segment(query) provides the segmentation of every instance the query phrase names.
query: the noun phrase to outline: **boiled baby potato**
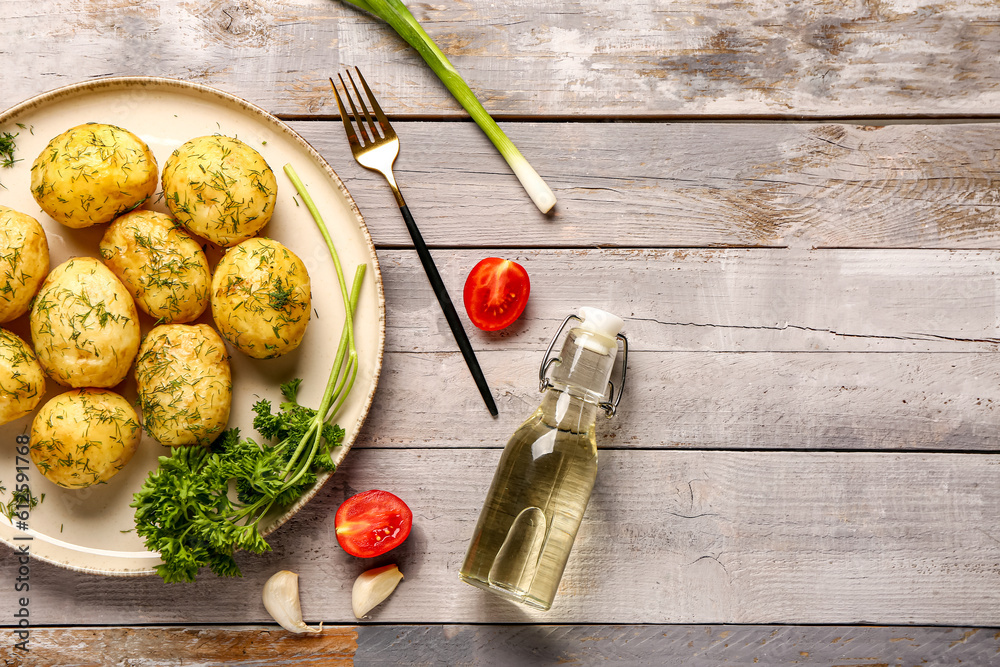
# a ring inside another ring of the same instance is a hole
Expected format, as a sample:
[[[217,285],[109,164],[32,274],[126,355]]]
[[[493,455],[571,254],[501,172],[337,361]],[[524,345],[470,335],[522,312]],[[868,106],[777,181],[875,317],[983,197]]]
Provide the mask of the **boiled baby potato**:
[[[255,238],[246,241],[229,250],[220,261],[213,276],[211,301],[213,317],[221,334],[239,350],[254,358],[269,358],[282,355],[298,347],[304,335],[310,316],[311,303],[310,280],[304,263],[286,247],[274,240]]]
[[[100,243],[100,254],[105,263],[123,283],[143,311],[159,321],[167,323],[193,321],[203,313],[209,302],[210,269],[205,254],[198,243],[177,226],[169,215],[149,210],[135,210],[115,219],[106,231]]]
[[[39,411],[32,423],[30,442],[30,456],[43,475],[53,483],[66,488],[82,488],[107,481],[120,471],[131,459],[140,442],[141,430],[136,414],[127,400],[114,392],[102,389],[75,389],[52,398]]]
[[[14,333],[0,329],[0,425],[16,420],[30,413],[39,403],[45,392],[45,376],[30,346]]]
[[[0,322],[8,322],[27,312],[31,301],[48,272],[49,258],[47,239],[42,227],[34,218],[4,206],[0,206]]]
[[[43,368],[50,377],[61,384],[73,387],[112,387],[124,379],[139,348],[140,333],[136,308],[132,298],[124,286],[107,267],[93,257],[78,257],[67,261],[53,269],[43,284],[32,306],[30,317],[30,329],[35,351]]]
[[[136,361],[135,373],[143,422],[146,431],[162,444],[173,446],[210,444],[226,426],[229,417],[232,394],[230,365],[224,342],[209,325],[168,324],[155,327],[145,336]]]
[[[113,125],[97,123],[86,123],[72,128],[52,139],[31,166],[31,191],[39,206],[52,218],[70,228],[82,228],[111,221],[116,217],[143,204],[156,191],[158,168],[154,155],[143,141],[127,130]]]
[[[216,135],[192,139],[173,152],[165,163],[162,175],[163,192],[167,206],[176,219],[190,232],[223,247],[233,246],[255,235],[270,220],[275,204],[278,185],[273,172],[258,152],[238,139]]]

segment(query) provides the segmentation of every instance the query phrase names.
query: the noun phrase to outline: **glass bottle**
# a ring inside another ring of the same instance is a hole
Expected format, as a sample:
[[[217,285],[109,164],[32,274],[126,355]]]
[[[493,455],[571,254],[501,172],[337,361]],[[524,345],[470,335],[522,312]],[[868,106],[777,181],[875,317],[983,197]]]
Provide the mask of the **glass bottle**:
[[[550,609],[585,511],[597,474],[596,417],[600,409],[612,416],[622,392],[612,404],[614,388],[610,381],[620,339],[623,345],[622,386],[627,362],[627,339],[619,333],[624,322],[616,316],[594,308],[583,307],[578,315],[569,315],[553,339],[540,368],[540,389],[545,393],[540,406],[514,433],[503,451],[460,572],[461,580],[541,610]],[[549,358],[558,337],[570,319],[579,321],[568,333],[558,358]],[[610,385],[611,396],[606,400],[605,391]],[[545,375],[551,366],[551,378]]]

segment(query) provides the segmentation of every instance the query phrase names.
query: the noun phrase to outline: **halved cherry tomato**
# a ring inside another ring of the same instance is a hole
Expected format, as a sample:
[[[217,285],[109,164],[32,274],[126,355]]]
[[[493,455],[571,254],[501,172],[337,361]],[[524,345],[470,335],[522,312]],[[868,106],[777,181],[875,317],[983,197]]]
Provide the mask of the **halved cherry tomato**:
[[[369,558],[383,554],[400,545],[409,535],[412,525],[412,512],[404,502],[396,496],[388,492],[379,490],[369,490],[350,497],[341,504],[335,515],[335,527],[337,540],[343,549],[351,555],[363,558]]]
[[[471,270],[464,287],[464,301],[466,310],[470,319],[475,326],[486,331],[496,331],[511,325],[522,313],[529,297],[530,285],[527,273],[522,266],[512,261],[491,257],[481,261]]]

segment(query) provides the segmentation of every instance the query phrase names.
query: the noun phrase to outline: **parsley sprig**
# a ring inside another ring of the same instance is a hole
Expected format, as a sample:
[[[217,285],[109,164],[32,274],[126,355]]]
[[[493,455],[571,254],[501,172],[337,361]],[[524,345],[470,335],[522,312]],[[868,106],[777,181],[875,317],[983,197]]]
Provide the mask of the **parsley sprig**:
[[[317,474],[335,469],[331,452],[343,442],[344,430],[331,422],[350,391],[357,374],[358,359],[353,336],[353,311],[357,306],[366,266],[358,266],[349,293],[337,253],[323,220],[290,165],[284,168],[308,207],[330,250],[345,304],[345,326],[318,410],[299,405],[297,396],[301,380],[297,379],[280,385],[284,400],[275,413],[269,400],[259,400],[254,406],[253,428],[270,443],[241,438],[237,429],[226,430],[210,448],[176,447],[170,456],[160,457],[158,469],[152,472],[133,500],[137,533],[145,539],[146,548],[159,553],[163,562],[156,571],[167,582],[193,582],[202,566],[221,576],[242,576],[234,555],[238,549],[260,554],[270,549],[259,528],[271,508],[284,508],[294,503],[317,482]],[[235,499],[230,493],[230,487],[235,486]]]
[[[228,429],[210,448],[177,446],[170,457],[161,457],[159,467],[146,481],[134,500],[137,533],[146,539],[146,547],[159,552],[164,563],[156,568],[166,582],[194,581],[200,567],[207,566],[219,576],[240,576],[240,570],[233,556],[236,548],[260,554],[270,549],[259,530],[261,521],[272,506],[285,507],[291,504],[316,482],[316,472],[335,470],[331,453],[343,440],[344,430],[320,419],[316,410],[298,405],[296,395],[300,379],[280,385],[285,400],[274,414],[270,401],[260,400],[252,407],[255,414],[253,426],[263,437],[274,440],[276,444],[261,444],[250,438],[241,438],[238,429]],[[303,455],[299,443],[323,443]],[[237,496],[235,501],[229,497],[230,480],[235,480]]]

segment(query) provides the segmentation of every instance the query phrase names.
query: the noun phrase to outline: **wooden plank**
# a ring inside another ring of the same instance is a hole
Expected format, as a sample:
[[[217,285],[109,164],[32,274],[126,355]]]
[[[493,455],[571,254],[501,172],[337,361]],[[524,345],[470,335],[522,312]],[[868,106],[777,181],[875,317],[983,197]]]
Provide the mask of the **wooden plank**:
[[[505,123],[512,136],[556,192],[559,201],[554,216],[544,216],[535,209],[509,168],[478,129],[470,123],[397,123],[403,149],[397,164],[397,177],[423,235],[431,246],[577,248],[618,246],[632,248],[728,246],[814,248],[1000,248],[1000,204],[995,187],[1000,126],[994,124],[886,126],[880,129],[830,124],[673,124]],[[332,163],[356,199],[377,244],[386,248],[412,245],[384,179],[354,163],[340,122],[294,122],[293,126]]]
[[[459,304],[467,276],[478,261],[487,256],[501,256],[519,262],[530,275],[531,291],[527,307],[519,320],[502,332],[484,332],[473,327],[461,305],[459,311],[476,349],[539,352],[536,364],[565,316],[588,304],[623,316],[631,350],[659,352],[996,352],[1000,343],[1000,297],[995,280],[1000,251],[826,250],[822,251],[721,249],[707,250],[464,250],[437,249],[433,255],[452,298]],[[378,251],[388,310],[387,351],[446,352],[458,349],[413,250],[382,250]]]
[[[665,626],[661,625],[619,626],[600,625],[592,626],[388,626],[362,626],[358,632],[358,661],[368,664],[524,665],[576,665],[607,664],[633,667],[675,665],[714,667],[721,665],[836,665],[840,667],[884,665],[959,664],[985,665],[995,661],[1000,645],[1000,632],[963,628],[818,626],[814,627],[764,626]]]
[[[239,628],[194,627],[46,628],[31,629],[28,641],[29,652],[21,652],[7,644],[0,647],[0,654],[8,666],[85,667],[167,667],[183,665],[187,667],[221,665],[292,667],[349,667],[354,665],[357,648],[357,627],[328,627],[319,635],[295,635],[275,627]]]
[[[1000,444],[1000,360],[996,353],[996,252],[830,251],[815,252],[722,250],[673,252],[607,250],[517,252],[533,281],[531,300],[522,320],[506,331],[490,335],[465,324],[501,412],[498,419],[489,418],[413,251],[380,251],[388,310],[387,351],[374,404],[358,445],[383,448],[499,447],[538,403],[537,373],[547,345],[564,316],[586,303],[624,314],[631,347],[628,383],[617,417],[599,423],[601,446],[619,448],[997,451]],[[465,273],[481,256],[473,250],[434,252],[449,289],[458,300]],[[11,328],[27,337],[25,318]],[[571,262],[579,268],[571,275],[563,269]]]
[[[748,449],[994,451],[1000,449],[1000,361],[995,353],[969,354],[704,353],[684,352],[653,354],[639,351],[631,353],[627,387],[616,417],[598,422],[599,446],[610,448]],[[357,446],[385,448],[450,448],[502,446],[517,426],[540,404],[536,375],[544,350],[527,353],[479,352],[478,356],[499,407],[499,418],[490,418],[460,354],[387,354],[373,408],[360,434]]]
[[[992,0],[922,1],[773,3],[766,1],[619,4],[586,0],[556,7],[527,0],[474,3],[446,0],[409,6],[493,113],[512,115],[647,117],[762,115],[773,116],[996,115],[1000,96],[1000,74],[994,64],[1000,47],[1000,11]],[[317,0],[216,3],[137,2],[69,3],[64,0],[5,0],[0,67],[6,73],[0,106],[66,83],[106,75],[159,75],[194,80],[238,94],[283,114],[333,114],[326,78],[344,64],[359,65],[388,91],[380,95],[390,113],[465,115],[416,54],[382,22],[340,2]]]
[[[990,124],[859,126],[836,124],[601,123],[502,123],[515,142],[553,189],[559,201],[553,216],[540,215],[486,137],[472,123],[403,123],[394,123],[403,144],[395,173],[425,240],[432,245],[498,247],[681,247],[728,246],[818,248],[1000,248],[1000,199],[997,194],[999,125]],[[299,122],[291,124],[329,160],[356,199],[378,245],[407,246],[411,244],[383,177],[359,167],[352,158],[340,122]]]
[[[629,386],[617,418],[601,425],[602,446],[743,449],[997,450],[1000,431],[994,406],[1000,404],[996,330],[995,252],[813,250],[633,251],[519,251],[512,255],[532,275],[532,297],[521,321],[505,332],[490,335],[466,325],[500,408],[499,420],[488,418],[412,251],[380,251],[389,310],[386,356],[375,405],[360,439],[366,447],[489,447],[501,444],[538,403],[535,378],[546,347],[564,316],[586,303],[624,315],[631,348]],[[481,257],[476,251],[435,251],[448,289],[460,295],[466,271]],[[441,428],[456,421],[470,428]],[[564,268],[571,263],[579,268],[570,274]]]
[[[351,625],[350,588],[361,570],[395,561],[407,578],[369,620],[380,623],[735,623],[1000,625],[1000,587],[996,586],[1000,547],[995,517],[1000,513],[1000,488],[995,483],[1000,457],[994,454],[875,454],[648,451],[603,451],[598,481],[554,607],[547,613],[525,610],[459,582],[457,573],[498,455],[497,450],[421,450],[389,451],[356,449],[318,497],[272,537],[273,551],[263,556],[239,556],[247,578],[224,581],[207,576],[195,585],[167,585],[154,578],[107,578],[69,572],[35,561],[31,563],[30,614],[36,626],[71,624],[86,618],[88,624],[268,623],[260,598],[261,581],[280,568],[298,572],[305,620]],[[334,510],[347,495],[369,488],[388,488],[407,501],[415,514],[414,531],[404,545],[383,557],[364,561],[348,556],[336,546],[333,525]],[[0,608],[16,609],[14,586],[0,587]],[[13,573],[15,556],[6,548],[0,555],[0,568]]]
[[[266,664],[276,666],[446,664],[454,667],[503,665],[608,664],[634,667],[672,665],[762,664],[774,667],[807,664],[831,664],[860,667],[875,664],[989,664],[1000,650],[1000,632],[974,628],[821,626],[816,627],[701,625],[584,626],[518,625],[395,625],[327,626],[320,636],[292,636],[271,626],[220,626],[93,628],[38,628],[30,634],[32,664],[16,653],[7,654],[8,665],[44,664],[50,667],[97,665],[108,667],[204,667],[221,664],[244,667]]]

